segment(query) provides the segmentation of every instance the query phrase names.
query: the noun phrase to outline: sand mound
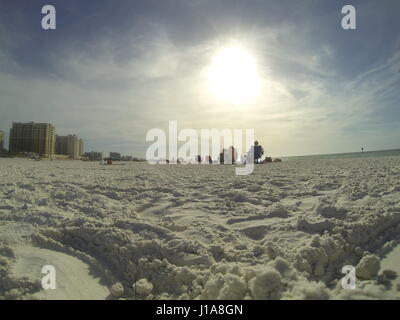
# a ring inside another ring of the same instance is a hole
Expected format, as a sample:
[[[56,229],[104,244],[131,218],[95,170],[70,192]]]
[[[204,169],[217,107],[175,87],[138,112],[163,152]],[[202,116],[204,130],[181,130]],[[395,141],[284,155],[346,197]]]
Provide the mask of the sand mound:
[[[372,279],[377,276],[380,268],[380,261],[378,257],[374,255],[368,255],[364,257],[363,257],[360,261],[356,268],[356,274],[358,278],[369,280],[367,279]]]
[[[72,256],[56,251],[28,246],[20,246],[13,248],[16,259],[11,271],[13,276],[18,279],[26,277],[34,282],[45,277],[41,272],[43,266],[50,264],[54,266],[56,271],[56,282],[57,288],[54,290],[43,290],[40,286],[40,290],[33,295],[35,299],[58,300],[69,300],[73,299],[84,300],[104,300],[109,294],[108,288],[104,285],[100,285],[100,279],[95,277],[90,270],[89,266],[80,260]]]

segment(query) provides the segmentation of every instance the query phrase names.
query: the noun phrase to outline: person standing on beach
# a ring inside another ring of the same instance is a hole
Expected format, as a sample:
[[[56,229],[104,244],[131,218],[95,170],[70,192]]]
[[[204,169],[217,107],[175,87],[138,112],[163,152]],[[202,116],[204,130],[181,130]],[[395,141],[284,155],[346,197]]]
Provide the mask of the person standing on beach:
[[[248,151],[247,159],[254,159],[254,163],[259,163],[260,159],[261,160],[263,153],[264,155],[264,150],[262,146],[260,145],[258,141],[255,141],[254,145],[250,148],[249,153]]]

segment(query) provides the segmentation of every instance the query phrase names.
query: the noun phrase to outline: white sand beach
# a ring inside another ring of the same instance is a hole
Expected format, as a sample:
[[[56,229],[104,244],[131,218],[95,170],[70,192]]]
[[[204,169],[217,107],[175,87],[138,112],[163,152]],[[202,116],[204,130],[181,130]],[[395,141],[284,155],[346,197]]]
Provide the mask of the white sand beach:
[[[113,298],[136,299],[400,299],[399,280],[395,273],[400,274],[400,157],[373,157],[348,159],[308,159],[258,165],[250,176],[236,176],[232,165],[152,165],[132,162],[108,166],[93,162],[69,161],[37,161],[21,159],[0,159],[0,293],[0,297],[7,299],[100,299]],[[42,264],[55,265],[57,272],[57,289],[46,293],[40,286]],[[346,265],[357,266],[356,290],[344,290],[341,285],[342,267]]]

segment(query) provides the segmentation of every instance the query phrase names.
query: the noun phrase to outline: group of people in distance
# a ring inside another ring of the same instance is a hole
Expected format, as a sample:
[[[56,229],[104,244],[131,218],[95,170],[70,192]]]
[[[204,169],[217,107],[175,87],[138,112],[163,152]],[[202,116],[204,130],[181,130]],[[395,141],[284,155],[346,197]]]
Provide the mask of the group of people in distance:
[[[255,163],[261,163],[272,162],[272,160],[269,156],[262,160],[262,156],[264,155],[264,150],[262,146],[261,146],[257,140],[254,144],[247,153],[247,154],[242,157],[241,162],[246,163],[249,159],[253,158]],[[220,153],[219,160],[219,164],[233,164],[237,163],[238,155],[237,150],[232,146],[227,149],[225,149]],[[205,162],[211,164],[213,163],[211,156],[206,156]],[[202,159],[199,154],[196,158],[196,163],[202,163]]]

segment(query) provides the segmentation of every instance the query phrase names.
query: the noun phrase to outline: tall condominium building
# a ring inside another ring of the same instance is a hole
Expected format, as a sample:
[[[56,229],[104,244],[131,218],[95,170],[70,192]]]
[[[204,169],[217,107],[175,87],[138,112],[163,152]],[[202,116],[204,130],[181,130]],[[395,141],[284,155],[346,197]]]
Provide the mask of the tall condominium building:
[[[4,148],[4,144],[5,134],[4,132],[0,130],[0,153],[2,152]]]
[[[82,157],[84,153],[84,144],[83,139],[79,139],[79,157]]]
[[[53,157],[55,153],[55,126],[48,123],[37,123],[31,122],[29,123],[13,123],[10,131],[9,144],[9,149],[10,153],[33,152],[45,157]]]
[[[83,140],[78,137],[75,135],[69,135],[67,136],[57,136],[56,139],[56,153],[62,155],[68,155],[70,158],[77,159],[81,157],[83,153]]]

